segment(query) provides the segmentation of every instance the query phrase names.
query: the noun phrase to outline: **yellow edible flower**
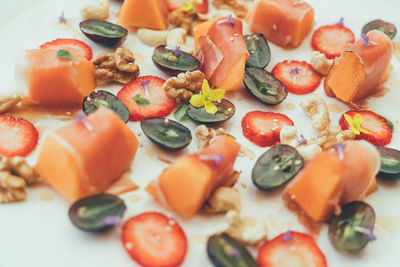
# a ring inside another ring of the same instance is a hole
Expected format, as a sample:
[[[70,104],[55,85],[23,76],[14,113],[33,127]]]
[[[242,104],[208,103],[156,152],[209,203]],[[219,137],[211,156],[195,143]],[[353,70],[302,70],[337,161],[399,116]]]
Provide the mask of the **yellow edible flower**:
[[[188,2],[184,2],[181,8],[178,9],[179,12],[194,13],[194,0],[188,0]]]
[[[371,133],[367,130],[361,127],[362,125],[363,119],[361,115],[362,114],[356,114],[353,118],[347,114],[344,114],[345,119],[348,123],[350,127],[350,129],[355,135],[359,135],[362,133],[369,134]]]
[[[202,89],[202,94],[197,94],[192,96],[190,100],[190,102],[193,106],[198,107],[203,107],[204,105],[206,113],[214,114],[216,113],[218,109],[217,108],[213,102],[222,100],[224,96],[225,92],[224,90],[220,89],[216,89],[211,91],[209,85],[208,81],[205,79],[203,80]]]

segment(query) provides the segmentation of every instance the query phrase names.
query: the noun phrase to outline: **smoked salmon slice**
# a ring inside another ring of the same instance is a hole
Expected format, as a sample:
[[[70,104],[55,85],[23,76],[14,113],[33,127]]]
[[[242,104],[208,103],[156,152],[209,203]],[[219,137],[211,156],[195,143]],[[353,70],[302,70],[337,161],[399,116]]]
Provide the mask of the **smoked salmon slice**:
[[[309,34],[313,27],[314,23],[314,10],[309,4],[303,1],[293,0],[260,0],[252,9],[246,19],[249,24],[251,33],[262,33],[267,40],[272,42],[277,45],[286,48],[295,48],[299,46],[305,37]]]
[[[303,211],[312,219],[316,221],[327,221],[334,214],[340,213],[340,207],[349,202],[359,200],[363,200],[365,196],[376,188],[376,183],[375,178],[380,168],[380,157],[379,153],[373,145],[365,141],[347,141],[342,152],[333,150],[321,153],[312,160],[297,176],[286,188],[285,194],[290,200],[298,204]]]
[[[216,87],[228,91],[238,90],[244,78],[245,64],[249,55],[245,41],[242,32],[242,23],[239,19],[223,17],[216,20],[204,22],[203,24],[198,25],[194,31],[195,42],[198,47],[197,55],[201,63],[200,69],[204,72],[208,80]]]
[[[67,107],[82,104],[84,98],[92,92],[96,88],[94,73],[95,70],[93,64],[85,58],[80,49],[71,46],[63,47],[29,50],[24,54],[25,58],[20,59],[25,65],[18,65],[16,70],[17,88],[19,94],[23,99],[24,103],[34,105],[38,105],[44,107]],[[59,58],[57,54],[60,49],[65,49],[72,55],[72,59]]]
[[[380,85],[386,81],[390,72],[390,63],[393,51],[393,45],[391,40],[387,35],[378,30],[374,30],[367,33],[368,43],[362,38],[345,50],[342,55],[338,64],[335,65],[329,73],[325,82],[325,90],[331,93],[339,99],[347,103],[355,103],[372,94],[376,93],[381,89]]]
[[[217,139],[199,152],[191,155],[180,157],[168,168],[164,170],[157,180],[147,186],[146,191],[151,194],[154,198],[183,216],[189,218],[193,216],[203,205],[215,189],[224,184],[233,172],[233,166],[240,149],[240,146],[232,137],[224,136]]]
[[[123,173],[128,170],[135,155],[138,145],[138,141],[135,135],[119,117],[116,113],[108,109],[101,108],[92,114],[86,117],[87,125],[79,121],[74,122],[53,132],[49,132],[44,139],[35,170],[57,191],[66,199],[71,202],[83,197],[104,192],[115,182],[120,179]]]

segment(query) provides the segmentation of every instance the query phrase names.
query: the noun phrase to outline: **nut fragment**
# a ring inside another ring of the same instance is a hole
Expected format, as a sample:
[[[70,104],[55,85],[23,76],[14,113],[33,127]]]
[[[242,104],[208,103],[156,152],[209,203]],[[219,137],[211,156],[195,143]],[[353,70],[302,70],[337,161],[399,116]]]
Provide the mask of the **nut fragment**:
[[[326,56],[318,51],[314,51],[312,54],[311,58],[311,62],[310,62],[313,68],[319,73],[323,75],[327,75],[332,67],[334,63],[334,60],[332,59],[327,59]]]
[[[245,18],[245,15],[246,17],[248,11],[247,6],[245,2],[240,0],[213,0],[213,4],[216,8],[220,9],[224,9],[232,11],[238,18]]]
[[[330,125],[330,121],[328,108],[324,100],[318,96],[316,95],[312,95],[312,96],[307,99],[307,100],[300,103],[300,105],[305,112],[312,118],[312,126],[315,130],[319,131],[323,131]]]
[[[196,25],[208,20],[209,18],[206,16],[201,14],[193,13],[183,13],[178,11],[174,11],[168,15],[168,20],[169,24],[174,26],[177,27],[183,28],[189,35],[193,35],[193,30]]]
[[[137,37],[145,44],[151,46],[156,47],[160,45],[166,45],[167,36],[169,32],[170,31],[163,31],[147,29],[142,28],[137,30]]]
[[[167,80],[164,85],[164,89],[169,97],[178,99],[182,102],[188,102],[193,94],[198,94],[201,90],[203,81],[205,77],[204,73],[198,70],[191,72],[181,73],[176,77],[172,77]]]
[[[138,77],[140,72],[137,64],[134,65],[135,59],[131,51],[127,49],[122,48],[118,48],[114,54],[102,54],[97,57],[93,62],[95,69],[95,78],[97,83],[101,84],[114,81],[122,84],[126,84]]]
[[[0,94],[0,114],[8,111],[14,107],[21,101],[20,97],[15,94],[12,93],[8,94],[2,94],[4,93]]]
[[[212,195],[210,199],[206,202],[204,207],[204,211],[208,213],[223,213],[232,210],[241,211],[241,203],[240,192],[235,189],[231,187],[219,187]]]
[[[192,54],[193,52],[193,47],[189,46],[185,44],[186,42],[187,34],[185,29],[181,28],[175,28],[168,33],[166,41],[168,47],[174,48],[178,46],[179,46],[181,50],[187,53]]]
[[[231,235],[235,238],[244,243],[251,245],[259,243],[267,238],[267,231],[266,226],[263,222],[251,217],[241,217],[239,213],[234,210],[229,210],[225,216],[225,219],[229,226],[227,233]]]
[[[320,153],[322,152],[322,148],[319,145],[315,144],[305,144],[307,145],[302,145],[298,147],[297,146],[297,150],[302,157],[305,162],[306,160],[306,162],[311,160]]]
[[[220,129],[215,130],[204,125],[200,125],[196,128],[195,132],[195,136],[199,139],[198,149],[201,149],[208,145],[214,140],[218,137],[226,135],[226,134],[223,128],[218,128]]]
[[[107,20],[109,15],[109,6],[110,4],[108,0],[104,0],[98,5],[86,5],[83,9],[82,7],[81,13],[84,20],[90,19]]]
[[[25,188],[27,184],[31,184],[37,181],[39,178],[38,174],[34,170],[34,169],[27,164],[24,158],[19,157],[9,158],[0,155],[0,203],[7,203],[25,200],[26,196]]]
[[[299,138],[297,134],[297,128],[294,126],[290,126],[287,125],[283,126],[280,132],[280,139],[282,144],[285,144],[290,145],[294,147],[299,143]]]

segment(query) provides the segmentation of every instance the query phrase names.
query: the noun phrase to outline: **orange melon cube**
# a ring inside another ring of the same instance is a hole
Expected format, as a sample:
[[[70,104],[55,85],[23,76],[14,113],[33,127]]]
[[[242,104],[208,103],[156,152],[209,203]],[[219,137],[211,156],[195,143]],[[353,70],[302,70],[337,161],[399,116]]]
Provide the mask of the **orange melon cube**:
[[[23,98],[24,103],[42,106],[43,107],[65,107],[77,105],[81,105],[84,98],[92,92],[96,87],[94,75],[95,70],[93,64],[89,61],[81,54],[81,50],[69,46],[68,51],[72,56],[72,60],[64,59],[57,57],[58,48],[51,48],[30,50],[26,51],[26,65],[16,71],[21,71],[22,80],[26,81],[18,89]]]
[[[375,147],[369,143],[364,141],[350,141],[345,143],[346,146],[343,152],[343,158],[335,151],[322,152],[311,161],[305,167],[299,174],[287,187],[285,192],[290,200],[295,202],[310,218],[316,221],[326,221],[330,219],[333,213],[340,213],[340,207],[347,203],[358,200],[362,200],[376,188],[376,181],[375,177],[379,170],[380,166],[380,156]]]
[[[262,33],[268,41],[270,41],[279,46],[286,48],[295,48],[299,46],[305,37],[309,34],[313,27],[314,23],[314,11],[312,7],[303,1],[291,0],[260,0],[253,8],[250,12],[247,18],[250,27],[250,31],[254,33]]]
[[[149,185],[145,190],[149,193],[157,200],[169,207],[176,212],[181,215],[188,218],[192,217],[203,205],[215,189],[224,184],[233,172],[233,166],[239,151],[240,147],[233,138],[226,136],[217,139],[204,149],[197,153],[179,158],[168,168],[160,175],[158,179]]]
[[[355,103],[370,95],[375,93],[381,90],[380,86],[388,78],[391,68],[390,63],[393,51],[393,47],[391,39],[381,31],[373,30],[366,34],[372,43],[364,47],[362,38],[345,50],[338,64],[334,66],[327,76],[325,84],[325,89],[333,93],[339,99],[347,103]]]
[[[115,182],[120,179],[123,173],[129,169],[136,152],[138,145],[138,140],[134,134],[119,117],[117,114],[110,110],[102,108],[87,117],[87,122],[91,127],[89,130],[82,122],[78,121],[52,132],[48,133],[43,142],[35,169],[52,187],[66,199],[71,202],[83,197],[104,192]]]
[[[121,8],[118,21],[121,24],[126,26],[142,28],[148,28],[158,30],[165,30],[168,25],[167,19],[168,13],[167,7],[164,0],[125,0]]]

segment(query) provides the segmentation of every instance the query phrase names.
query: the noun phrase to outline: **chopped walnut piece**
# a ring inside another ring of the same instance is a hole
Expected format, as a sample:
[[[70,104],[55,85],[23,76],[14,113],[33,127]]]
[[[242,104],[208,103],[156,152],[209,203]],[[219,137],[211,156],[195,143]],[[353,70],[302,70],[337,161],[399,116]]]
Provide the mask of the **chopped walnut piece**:
[[[168,15],[168,20],[169,24],[178,27],[185,29],[186,31],[189,35],[193,35],[193,30],[195,26],[209,19],[207,16],[201,14],[193,13],[183,13],[179,11],[176,10]]]
[[[181,73],[176,77],[172,77],[167,80],[164,85],[164,89],[169,97],[178,99],[182,102],[188,102],[193,94],[197,94],[201,91],[202,87],[203,80],[205,79],[205,75],[201,71],[197,70],[192,72]]]
[[[334,63],[334,60],[332,59],[327,59],[326,56],[318,51],[314,51],[312,54],[311,59],[311,64],[314,69],[319,73],[323,75],[327,75],[332,67]]]
[[[240,0],[213,0],[213,4],[216,8],[220,9],[224,9],[232,11],[238,18],[245,18],[245,17],[247,14],[248,10],[247,6],[245,2]]]
[[[25,188],[27,184],[31,184],[35,182],[39,179],[39,175],[34,171],[34,169],[27,164],[24,158],[19,157],[9,158],[0,155],[0,203],[7,203],[25,200],[26,196]]]
[[[207,213],[223,213],[232,210],[241,211],[241,201],[240,192],[235,189],[231,187],[219,187],[212,195],[210,199],[204,204],[203,210]]]
[[[221,136],[227,135],[224,130],[223,128],[218,128],[220,129],[215,130],[212,128],[208,128],[208,127],[204,125],[200,125],[196,128],[195,132],[195,136],[199,139],[198,149],[201,149],[210,144],[216,137]]]
[[[316,95],[312,95],[312,96],[308,98],[304,101],[300,103],[301,108],[312,118],[312,126],[315,130],[320,131],[320,132],[325,130],[329,126],[331,121],[330,121],[328,108],[324,100],[318,96]]]
[[[1,94],[0,97],[0,114],[4,113],[8,111],[17,105],[21,100],[21,98],[15,94]]]
[[[84,20],[93,19],[103,20],[107,20],[109,15],[109,8],[110,4],[108,0],[104,0],[98,5],[86,5],[83,9],[82,7],[81,13]]]
[[[356,136],[350,131],[349,130],[343,131],[339,128],[334,127],[330,127],[326,130],[321,132],[317,137],[310,140],[310,143],[316,144],[320,146],[323,150],[327,150],[332,149],[335,144],[344,142],[345,141],[350,140],[354,140]]]
[[[122,48],[118,48],[114,54],[102,54],[97,57],[93,62],[95,69],[95,78],[97,83],[101,84],[114,81],[122,84],[126,84],[138,77],[140,72],[137,64],[134,64],[135,60],[134,56],[130,50]]]
[[[251,217],[242,217],[238,212],[234,210],[229,210],[225,216],[225,220],[229,225],[227,232],[229,234],[233,237],[246,244],[253,245],[259,243],[267,238],[267,232],[266,225],[261,221]]]

